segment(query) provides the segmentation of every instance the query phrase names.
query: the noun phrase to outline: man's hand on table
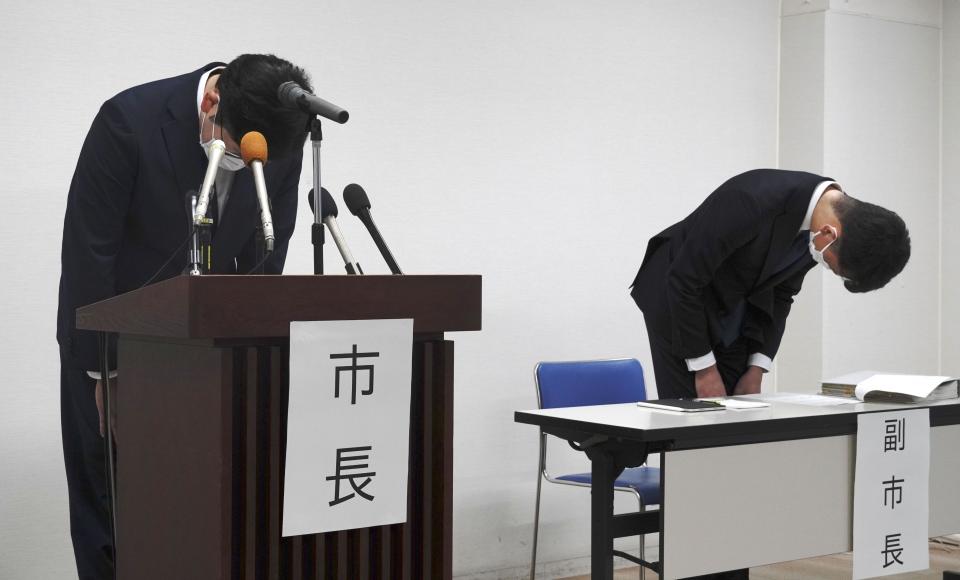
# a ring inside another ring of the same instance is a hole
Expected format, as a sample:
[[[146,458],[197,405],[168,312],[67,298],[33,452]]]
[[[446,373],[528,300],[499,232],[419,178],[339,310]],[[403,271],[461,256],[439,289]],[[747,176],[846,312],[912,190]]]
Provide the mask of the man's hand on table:
[[[699,370],[695,372],[695,384],[697,396],[701,398],[718,397],[725,397],[727,393],[723,381],[716,365],[715,364],[703,369]]]
[[[763,369],[757,366],[749,366],[745,373],[741,377],[738,381],[733,394],[738,395],[756,394],[760,392],[761,383],[762,381]]]

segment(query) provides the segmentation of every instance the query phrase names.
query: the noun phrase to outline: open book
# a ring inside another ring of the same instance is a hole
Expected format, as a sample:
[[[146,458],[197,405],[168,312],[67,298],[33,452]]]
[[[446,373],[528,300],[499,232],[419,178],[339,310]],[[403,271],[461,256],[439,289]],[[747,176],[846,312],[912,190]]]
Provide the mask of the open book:
[[[853,397],[865,401],[911,403],[958,398],[958,379],[945,376],[937,376],[888,374],[871,371],[861,371],[822,381],[822,393],[826,395]]]

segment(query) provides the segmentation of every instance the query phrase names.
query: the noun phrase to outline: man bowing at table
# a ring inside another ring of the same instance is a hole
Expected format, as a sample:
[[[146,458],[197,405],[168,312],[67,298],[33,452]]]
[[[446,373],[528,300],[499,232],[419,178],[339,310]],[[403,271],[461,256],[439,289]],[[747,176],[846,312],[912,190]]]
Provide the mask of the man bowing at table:
[[[733,177],[711,194],[692,214],[652,238],[630,293],[644,314],[650,342],[658,391],[660,398],[706,397],[759,392],[762,373],[768,371],[779,347],[793,298],[800,290],[805,274],[819,263],[842,279],[850,292],[867,292],[883,287],[905,267],[910,255],[910,238],[904,221],[894,212],[849,196],[833,179],[798,171],[758,169]]]
[[[768,371],[778,350],[794,296],[800,291],[805,274],[819,263],[843,279],[845,287],[852,292],[866,292],[882,288],[905,267],[910,255],[910,238],[904,221],[893,211],[848,196],[838,183],[829,178],[798,171],[758,169],[735,176],[719,187],[692,214],[652,238],[632,287],[631,295],[644,314],[650,344],[659,398],[715,397],[759,392],[762,373]],[[737,570],[698,578],[749,578],[749,570]]]

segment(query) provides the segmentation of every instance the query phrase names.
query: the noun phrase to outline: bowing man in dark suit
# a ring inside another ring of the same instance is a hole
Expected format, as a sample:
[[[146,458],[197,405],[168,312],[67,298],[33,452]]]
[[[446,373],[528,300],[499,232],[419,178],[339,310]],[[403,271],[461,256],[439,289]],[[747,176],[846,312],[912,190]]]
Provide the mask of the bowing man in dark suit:
[[[778,350],[794,296],[800,291],[805,274],[819,263],[843,279],[850,292],[868,292],[882,287],[902,270],[910,257],[910,238],[903,220],[893,212],[846,195],[839,184],[828,178],[804,172],[762,169],[735,176],[719,187],[688,217],[651,238],[630,295],[643,312],[651,348],[658,393],[661,398],[711,397],[759,392],[762,373],[768,370]],[[703,577],[748,578],[747,569]]]
[[[651,347],[658,392],[662,398],[758,393],[761,375],[776,356],[794,296],[800,291],[805,274],[819,263],[843,279],[850,292],[866,292],[881,288],[902,270],[910,257],[910,238],[904,221],[892,211],[851,197],[834,180],[805,172],[761,169],[734,176],[711,194],[692,214],[652,238],[632,288],[632,296],[644,314]]]
[[[99,379],[98,336],[75,328],[75,308],[139,288],[155,275],[157,281],[180,274],[187,263],[186,249],[178,250],[188,234],[191,219],[186,192],[199,189],[207,166],[206,145],[220,138],[226,145],[208,215],[214,220],[212,270],[217,273],[245,273],[255,266],[255,232],[260,216],[251,172],[239,157],[239,139],[249,131],[261,131],[268,143],[270,159],[264,168],[266,186],[271,198],[276,239],[274,252],[264,266],[266,273],[280,274],[294,226],[303,147],[309,120],[305,113],[281,107],[276,92],[282,82],[293,81],[310,90],[305,71],[273,55],[243,55],[228,64],[213,63],[191,73],[130,88],[103,103],[83,144],[68,195],[64,224],[57,336],[61,354],[61,405],[63,445],[69,496],[71,532],[80,580],[113,578],[113,567],[102,439],[104,427]],[[116,361],[115,346],[110,344],[110,361]]]

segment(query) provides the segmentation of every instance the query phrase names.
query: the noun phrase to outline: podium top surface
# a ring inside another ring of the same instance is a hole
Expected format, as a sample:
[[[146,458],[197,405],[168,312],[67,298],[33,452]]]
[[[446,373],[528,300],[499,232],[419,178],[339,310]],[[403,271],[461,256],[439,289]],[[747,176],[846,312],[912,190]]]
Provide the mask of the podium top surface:
[[[482,278],[478,275],[369,275],[363,276],[329,275],[322,276],[306,275],[251,276],[225,275],[191,276],[183,275],[77,309],[77,325],[79,329],[182,339],[288,337],[290,321],[413,318],[416,333],[481,330]]]

